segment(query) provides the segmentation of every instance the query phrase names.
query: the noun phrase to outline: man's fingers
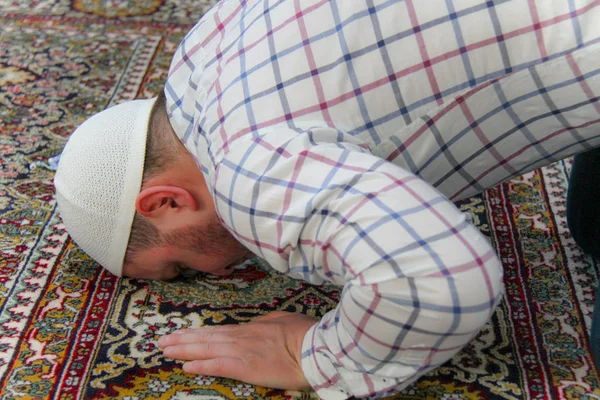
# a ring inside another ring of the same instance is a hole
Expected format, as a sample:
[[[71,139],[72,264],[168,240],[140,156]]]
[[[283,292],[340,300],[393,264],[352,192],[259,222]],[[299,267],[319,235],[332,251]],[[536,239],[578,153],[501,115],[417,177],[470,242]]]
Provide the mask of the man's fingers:
[[[230,342],[234,340],[234,339],[227,335],[235,331],[235,327],[220,327],[216,328],[206,328],[188,329],[177,331],[171,334],[161,337],[158,341],[158,346],[161,348],[165,348],[169,346],[184,344],[208,342],[209,341],[215,341]]]
[[[240,380],[244,381],[245,375],[244,367],[243,363],[240,359],[236,358],[222,357],[224,358],[217,358],[205,360],[195,360],[184,363],[183,369],[186,373],[202,375],[206,375]]]
[[[181,360],[204,360],[225,357],[225,358],[234,357],[239,354],[238,346],[234,343],[212,342],[205,343],[182,344],[166,347],[163,351],[164,356],[169,358]]]

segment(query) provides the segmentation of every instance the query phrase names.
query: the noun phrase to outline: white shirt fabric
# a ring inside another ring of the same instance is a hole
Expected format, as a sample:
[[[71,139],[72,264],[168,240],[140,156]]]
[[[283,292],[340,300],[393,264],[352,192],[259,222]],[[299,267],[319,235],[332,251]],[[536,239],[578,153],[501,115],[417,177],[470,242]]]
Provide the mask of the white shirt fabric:
[[[205,175],[222,222],[240,242],[279,271],[314,284],[329,282],[344,286],[340,303],[304,336],[302,368],[311,385],[322,398],[383,397],[399,391],[431,369],[440,366],[466,345],[489,319],[502,295],[502,266],[488,242],[452,202],[473,195],[511,177],[600,144],[600,75],[600,0],[501,0],[311,1],[224,0],[211,9],[182,41],[173,59],[165,89],[170,123]]]

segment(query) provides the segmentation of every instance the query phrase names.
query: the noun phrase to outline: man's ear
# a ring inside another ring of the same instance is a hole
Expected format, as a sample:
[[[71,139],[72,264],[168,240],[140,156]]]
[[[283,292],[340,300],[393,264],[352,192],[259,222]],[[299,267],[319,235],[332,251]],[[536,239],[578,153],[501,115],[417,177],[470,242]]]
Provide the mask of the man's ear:
[[[136,201],[136,209],[138,213],[145,217],[150,218],[159,217],[167,212],[182,211],[186,209],[190,211],[196,211],[198,208],[198,201],[188,191],[177,186],[153,186],[141,191],[138,195]]]

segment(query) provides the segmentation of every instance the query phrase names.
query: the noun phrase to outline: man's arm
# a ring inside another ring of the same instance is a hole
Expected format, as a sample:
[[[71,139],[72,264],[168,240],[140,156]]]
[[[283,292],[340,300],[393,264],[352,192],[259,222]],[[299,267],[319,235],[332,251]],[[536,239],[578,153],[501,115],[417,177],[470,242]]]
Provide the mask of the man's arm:
[[[397,391],[429,370],[442,364],[469,342],[489,318],[502,291],[500,263],[486,240],[451,203],[425,182],[398,167],[375,157],[361,147],[344,143],[327,143],[335,134],[328,128],[287,135],[281,132],[256,138],[250,146],[233,148],[217,170],[215,193],[220,215],[241,241],[257,254],[262,255],[275,269],[317,284],[327,281],[344,285],[340,304],[317,324],[303,325],[308,330],[302,344],[302,371],[310,384],[324,399],[369,396]]]

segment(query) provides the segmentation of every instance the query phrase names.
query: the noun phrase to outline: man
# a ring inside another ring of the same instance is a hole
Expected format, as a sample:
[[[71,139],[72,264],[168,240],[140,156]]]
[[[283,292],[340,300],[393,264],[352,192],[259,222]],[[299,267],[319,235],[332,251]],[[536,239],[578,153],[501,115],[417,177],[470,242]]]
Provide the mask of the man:
[[[600,48],[600,1],[370,1],[221,1],[189,32],[174,56],[164,91],[157,99],[137,101],[113,107],[91,118],[76,131],[65,148],[55,181],[60,212],[74,241],[115,275],[166,280],[190,269],[227,275],[229,266],[253,254],[264,258],[277,270],[315,284],[330,282],[345,286],[338,307],[316,322],[298,314],[273,313],[250,324],[177,332],[158,341],[166,357],[186,360],[185,372],[231,377],[255,384],[288,389],[314,388],[322,398],[379,397],[393,394],[454,355],[476,335],[498,305],[502,290],[500,262],[486,240],[450,202],[473,195],[510,177],[598,145]]]

